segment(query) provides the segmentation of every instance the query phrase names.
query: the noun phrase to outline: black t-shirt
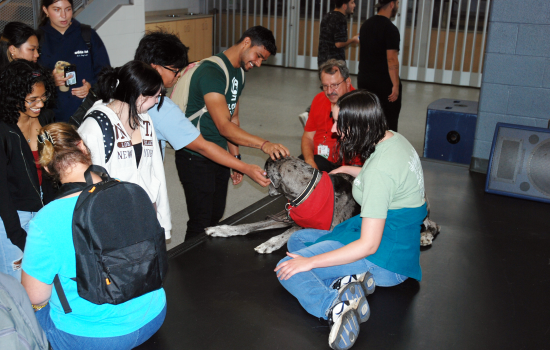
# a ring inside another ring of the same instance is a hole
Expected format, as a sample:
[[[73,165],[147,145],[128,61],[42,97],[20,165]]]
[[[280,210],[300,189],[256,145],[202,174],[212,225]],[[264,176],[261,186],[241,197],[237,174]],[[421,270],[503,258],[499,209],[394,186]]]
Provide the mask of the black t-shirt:
[[[395,50],[399,51],[400,39],[400,34],[398,29],[387,17],[379,15],[375,15],[364,22],[360,29],[360,58],[358,79],[359,87],[371,90],[388,89],[391,91],[393,85],[389,74],[387,58],[387,50]]]
[[[345,48],[337,48],[334,43],[341,42],[345,42],[348,40],[347,27],[347,19],[345,15],[337,11],[333,11],[326,14],[321,21],[318,54],[318,66],[329,59],[334,58],[340,60],[345,60]]]

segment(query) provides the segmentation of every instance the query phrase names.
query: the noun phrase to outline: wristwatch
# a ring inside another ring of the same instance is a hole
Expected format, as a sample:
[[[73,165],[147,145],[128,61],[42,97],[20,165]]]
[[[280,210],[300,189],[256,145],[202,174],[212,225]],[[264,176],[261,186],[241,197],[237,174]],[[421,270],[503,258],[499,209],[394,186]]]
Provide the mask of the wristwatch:
[[[242,160],[241,155],[242,154],[237,154],[239,155],[234,155],[234,157],[240,160]]]

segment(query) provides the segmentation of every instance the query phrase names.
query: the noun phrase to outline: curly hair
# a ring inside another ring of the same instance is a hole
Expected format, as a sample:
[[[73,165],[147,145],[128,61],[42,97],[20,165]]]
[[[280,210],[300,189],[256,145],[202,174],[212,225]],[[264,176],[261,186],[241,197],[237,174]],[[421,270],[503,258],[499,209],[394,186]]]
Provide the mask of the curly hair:
[[[87,152],[83,152],[79,145],[83,141],[74,126],[66,123],[59,122],[46,125],[40,129],[39,134],[38,150],[40,156],[39,163],[44,168],[55,183],[60,184],[60,175],[76,163],[82,163],[86,165],[92,165],[91,154],[88,148],[86,147]],[[48,138],[44,137],[40,139],[45,134],[49,136]]]
[[[16,124],[20,116],[20,112],[24,112],[27,108],[25,100],[27,96],[32,93],[34,85],[38,83],[43,83],[46,91],[49,95],[49,99],[45,104],[44,108],[50,108],[54,105],[56,91],[54,82],[50,71],[36,63],[20,59],[9,63],[6,67],[0,74],[0,120],[10,124]]]
[[[188,49],[176,35],[167,32],[161,29],[154,31],[148,31],[140,41],[137,49],[136,50],[134,60],[141,61],[148,64],[153,64],[165,66],[171,66],[177,69],[184,69],[188,64]]]
[[[383,139],[388,129],[386,119],[377,96],[365,90],[355,90],[345,94],[338,99],[337,104],[340,109],[338,115],[336,126],[337,127],[339,154],[339,162],[343,162],[351,160],[358,156],[360,157],[362,163],[366,161],[374,151],[376,144]]]

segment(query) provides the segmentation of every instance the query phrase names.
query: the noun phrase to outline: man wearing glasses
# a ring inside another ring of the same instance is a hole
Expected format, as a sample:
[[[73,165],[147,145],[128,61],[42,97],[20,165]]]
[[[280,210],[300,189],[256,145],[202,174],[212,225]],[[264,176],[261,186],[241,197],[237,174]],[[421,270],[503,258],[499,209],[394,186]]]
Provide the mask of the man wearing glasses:
[[[344,60],[329,59],[319,67],[319,75],[321,82],[321,92],[314,97],[301,141],[302,154],[300,157],[307,163],[321,171],[329,172],[337,168],[338,153],[335,147],[336,145],[337,136],[331,132],[333,120],[330,114],[332,105],[336,103],[339,98],[346,93],[355,89],[351,84],[348,69]],[[352,162],[354,165],[358,162]]]

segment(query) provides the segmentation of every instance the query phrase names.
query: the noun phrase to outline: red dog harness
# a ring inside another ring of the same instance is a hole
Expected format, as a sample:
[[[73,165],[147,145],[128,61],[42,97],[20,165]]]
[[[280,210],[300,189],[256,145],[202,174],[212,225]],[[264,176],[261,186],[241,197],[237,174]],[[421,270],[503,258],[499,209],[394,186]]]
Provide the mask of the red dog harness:
[[[299,200],[302,195],[296,200],[287,205],[287,210],[293,221],[301,227],[325,230],[329,230],[332,224],[334,209],[334,190],[333,185],[328,173],[323,172],[320,180],[309,196],[300,202]],[[319,172],[315,169],[314,176],[311,183],[314,183]],[[304,192],[308,191],[307,187]]]

